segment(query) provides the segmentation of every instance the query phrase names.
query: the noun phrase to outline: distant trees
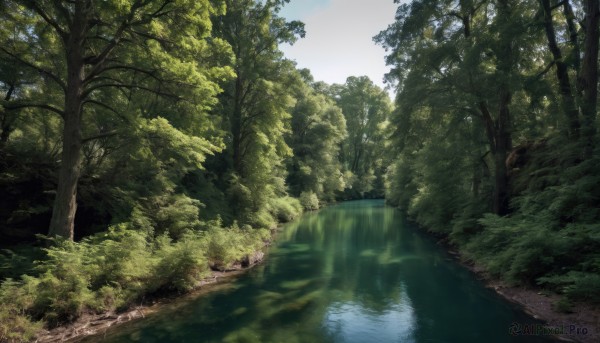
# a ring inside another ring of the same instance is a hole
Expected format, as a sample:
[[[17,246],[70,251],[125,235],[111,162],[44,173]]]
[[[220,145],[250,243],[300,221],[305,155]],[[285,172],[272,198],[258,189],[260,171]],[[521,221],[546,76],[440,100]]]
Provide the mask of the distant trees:
[[[332,87],[333,95],[342,111],[346,120],[348,137],[341,145],[341,158],[344,168],[352,173],[353,177],[348,185],[351,198],[360,197],[370,193],[374,196],[382,196],[383,187],[382,176],[386,167],[384,150],[385,124],[392,110],[391,102],[387,93],[375,85],[368,77],[349,77],[344,85]]]
[[[291,112],[291,132],[288,138],[289,145],[292,149],[294,156],[288,160],[288,173],[287,180],[292,196],[301,197],[306,192],[314,195],[323,202],[330,202],[335,201],[337,195],[347,187],[343,167],[340,161],[340,145],[347,139],[346,120],[341,110],[332,98],[316,87],[308,70],[302,70],[303,82],[299,83],[294,95],[297,101]],[[307,193],[304,197],[310,197]]]

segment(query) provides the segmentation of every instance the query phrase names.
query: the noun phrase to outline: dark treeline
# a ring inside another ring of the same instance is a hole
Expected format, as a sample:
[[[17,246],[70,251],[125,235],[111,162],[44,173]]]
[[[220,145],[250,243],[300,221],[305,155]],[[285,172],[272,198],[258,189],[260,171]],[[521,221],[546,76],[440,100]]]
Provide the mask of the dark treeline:
[[[470,259],[485,269],[490,275],[518,285],[540,286],[567,295],[557,305],[558,310],[568,311],[572,301],[600,302],[600,155],[598,147],[597,101],[598,65],[598,0],[489,1],[417,0],[399,6],[395,22],[374,38],[388,50],[387,62],[393,67],[387,78],[398,86],[395,110],[391,117],[393,161],[386,174],[386,197],[388,202],[406,211],[411,217],[428,230],[446,237]]]
[[[0,255],[0,341],[27,341],[43,327],[52,327],[73,321],[83,314],[126,309],[149,295],[190,290],[212,270],[227,270],[237,263],[247,264],[270,238],[270,230],[279,222],[291,221],[304,210],[315,210],[332,201],[383,196],[386,163],[382,148],[387,119],[392,109],[388,95],[365,77],[349,77],[345,85],[330,85],[314,81],[308,70],[300,70],[279,51],[279,44],[291,44],[304,35],[303,23],[287,21],[277,14],[287,0],[260,1],[248,0],[82,1],[0,1],[0,246],[5,249]]]

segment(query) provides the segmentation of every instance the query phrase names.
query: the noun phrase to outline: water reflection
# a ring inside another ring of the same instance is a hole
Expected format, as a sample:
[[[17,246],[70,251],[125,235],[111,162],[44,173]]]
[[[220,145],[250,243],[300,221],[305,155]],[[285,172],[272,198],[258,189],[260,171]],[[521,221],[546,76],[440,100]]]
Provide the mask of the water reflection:
[[[382,201],[356,201],[333,206],[317,213],[306,214],[300,221],[286,226],[279,236],[277,245],[272,248],[266,264],[257,267],[228,287],[168,308],[141,321],[128,324],[101,338],[92,338],[85,341],[122,342],[425,342],[526,342],[545,341],[541,338],[508,336],[508,328],[513,321],[531,323],[529,319],[483,287],[465,270],[447,259],[445,254],[429,239],[407,224],[398,212],[384,206]]]
[[[414,330],[416,322],[414,311],[409,298],[403,289],[400,295],[400,303],[391,303],[387,309],[379,310],[375,310],[365,307],[360,303],[351,301],[341,302],[334,302],[329,306],[324,318],[323,323],[328,335],[336,342],[365,342],[365,339],[369,341],[392,342],[415,342]]]

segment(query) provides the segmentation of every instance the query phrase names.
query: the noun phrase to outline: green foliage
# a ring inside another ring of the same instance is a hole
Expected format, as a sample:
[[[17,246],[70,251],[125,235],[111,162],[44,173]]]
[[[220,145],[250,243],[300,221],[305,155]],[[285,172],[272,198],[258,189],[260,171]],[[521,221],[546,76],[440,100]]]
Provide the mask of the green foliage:
[[[0,337],[9,341],[29,340],[44,324],[51,327],[73,321],[86,312],[100,312],[124,310],[147,295],[158,292],[186,292],[196,287],[210,272],[209,266],[223,270],[228,269],[262,248],[270,235],[269,231],[234,226],[227,228],[222,228],[219,220],[202,224],[201,231],[185,230],[177,240],[170,239],[168,228],[164,234],[154,238],[150,231],[133,229],[136,225],[125,223],[111,227],[108,232],[88,237],[77,243],[59,239],[51,239],[52,247],[45,249],[47,257],[37,263],[36,270],[40,273],[37,277],[24,275],[19,280],[5,279],[0,286],[0,301],[3,305],[0,311]],[[297,201],[283,199],[297,210]]]
[[[316,194],[312,192],[308,191],[309,192],[301,192],[299,200],[304,209],[310,211],[316,210],[320,209],[319,200]]]
[[[288,196],[286,197],[275,199],[271,202],[271,211],[273,215],[278,221],[282,223],[289,222],[301,215],[303,211],[303,207],[299,200]]]
[[[222,270],[228,270],[237,261],[241,261],[244,257],[261,249],[264,244],[263,239],[269,235],[267,230],[262,229],[258,230],[254,230],[248,227],[240,228],[235,222],[234,225],[228,228],[222,228],[216,225],[211,227],[207,232],[207,242],[206,255],[210,262],[213,269]]]
[[[343,191],[346,186],[346,180],[343,174],[343,167],[338,157],[340,153],[340,145],[347,138],[346,121],[340,109],[331,97],[323,92],[318,90],[312,85],[305,85],[300,83],[295,93],[297,101],[292,111],[291,126],[291,132],[287,140],[294,154],[288,161],[288,174],[286,179],[292,195],[298,197],[302,191],[314,191],[320,199],[325,202],[335,201],[337,193]],[[299,73],[308,83],[313,81],[309,71],[304,70]]]
[[[2,305],[0,308],[0,342],[24,342],[32,340],[37,332],[42,329],[42,322],[32,320],[31,316],[27,312],[35,300],[34,292],[31,288],[36,286],[30,279],[24,282],[18,282],[11,279],[6,279],[0,286],[0,302]]]
[[[599,302],[597,298],[600,272],[600,261],[597,252],[600,247],[598,201],[600,194],[597,184],[600,180],[596,157],[573,165],[571,161],[572,146],[555,147],[554,142],[549,142],[547,146],[540,146],[531,160],[516,177],[516,182],[523,183],[525,178],[531,181],[513,203],[517,211],[511,216],[503,218],[489,215],[481,219],[482,229],[466,246],[466,250],[485,264],[491,273],[504,277],[517,283],[536,283],[564,293],[569,299]],[[563,150],[563,154],[556,156],[556,150]],[[572,166],[561,167],[561,158],[564,164]]]
[[[65,322],[71,322],[82,314],[86,305],[92,301],[93,294],[89,287],[91,282],[92,275],[89,271],[86,259],[86,245],[80,245],[69,241],[57,240],[54,248],[47,249],[47,258],[38,267],[41,273],[37,285],[37,294],[33,305],[32,312],[46,321],[52,326]]]
[[[359,77],[348,77],[344,85],[336,85],[333,89],[338,105],[344,114],[348,136],[341,145],[341,160],[343,167],[354,175],[353,181],[346,186],[346,198],[382,197],[384,192],[383,187],[383,182],[375,183],[378,179],[382,181],[385,168],[388,164],[384,152],[384,143],[385,125],[392,111],[392,105],[387,93],[378,87],[366,76]]]
[[[159,289],[163,288],[175,290],[181,292],[190,290],[196,287],[199,281],[209,275],[207,255],[207,245],[206,240],[201,233],[191,232],[187,232],[180,240],[174,243],[166,236],[159,237],[155,242],[156,256],[158,260],[150,274],[154,276],[155,280],[152,288]]]
[[[549,29],[560,32],[550,14],[546,27],[540,24],[540,6],[549,2],[501,1],[480,6],[472,2],[413,0],[399,6],[395,22],[374,39],[388,49],[387,63],[393,68],[386,78],[397,84],[396,110],[391,114],[389,146],[394,150],[385,181],[387,202],[401,208],[426,229],[445,236],[490,274],[516,284],[541,285],[564,293],[569,301],[580,300],[598,302],[598,231],[600,220],[600,162],[597,151],[591,152],[592,142],[577,137],[598,130],[597,123],[586,122],[569,109],[585,110],[569,83],[578,72],[580,63],[575,40],[549,50]],[[575,15],[560,19],[572,25],[583,12],[576,10]],[[568,1],[563,4],[566,11],[572,5]],[[562,48],[565,61],[559,62]],[[511,199],[509,207],[504,199]]]
[[[156,213],[156,223],[157,231],[160,233],[167,229],[172,238],[179,238],[187,231],[199,228],[200,224],[199,218],[199,208],[202,204],[198,200],[192,199],[182,194],[176,194],[169,199],[169,203],[160,207]]]
[[[562,292],[570,299],[575,299],[598,304],[600,303],[600,273],[595,271],[595,273],[575,271],[571,271],[565,274],[548,276],[539,278],[538,281],[541,285],[549,286]],[[600,262],[600,258],[596,257],[596,263]]]

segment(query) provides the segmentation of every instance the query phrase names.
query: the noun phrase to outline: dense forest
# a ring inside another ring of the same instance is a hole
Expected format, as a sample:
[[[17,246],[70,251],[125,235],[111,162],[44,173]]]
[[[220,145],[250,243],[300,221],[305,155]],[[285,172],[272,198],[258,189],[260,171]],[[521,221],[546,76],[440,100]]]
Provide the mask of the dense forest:
[[[0,0],[0,250],[0,341],[31,341],[39,330],[70,323],[84,314],[124,310],[148,297],[191,290],[214,270],[228,270],[235,264],[249,264],[254,253],[268,244],[275,226],[336,201],[384,197],[421,226],[455,246],[490,275],[517,285],[542,287],[565,295],[556,309],[567,312],[576,301],[600,302],[600,159],[597,122],[599,9],[597,0],[441,0],[416,0],[399,4],[395,22],[373,39],[388,50],[387,63],[392,67],[386,79],[396,90],[395,102],[366,76],[350,76],[344,85],[315,81],[309,70],[299,69],[278,47],[303,38],[305,24],[280,17],[280,10],[290,0],[160,0],[58,1]]]
[[[0,62],[1,120],[0,159],[0,278],[0,341],[30,340],[40,328],[70,323],[84,313],[123,310],[147,296],[191,290],[213,270],[227,270],[235,263],[245,263],[271,239],[271,231],[278,223],[292,220],[304,210],[315,210],[336,200],[384,196],[383,175],[387,164],[382,148],[385,137],[382,127],[393,109],[389,96],[366,77],[350,77],[343,86],[315,82],[309,70],[300,70],[279,51],[279,44],[292,43],[304,35],[304,24],[277,16],[285,1],[228,0],[224,1],[1,1]]]
[[[386,174],[386,198],[389,203],[401,208],[423,227],[449,240],[469,259],[481,266],[491,275],[517,285],[539,286],[566,294],[556,309],[569,312],[573,301],[600,302],[600,157],[598,147],[597,100],[598,94],[598,22],[600,14],[597,0],[566,1],[478,1],[422,0],[400,5],[394,23],[375,38],[388,50],[387,62],[393,67],[387,77],[398,86],[395,109],[390,118],[390,148],[396,150]]]

